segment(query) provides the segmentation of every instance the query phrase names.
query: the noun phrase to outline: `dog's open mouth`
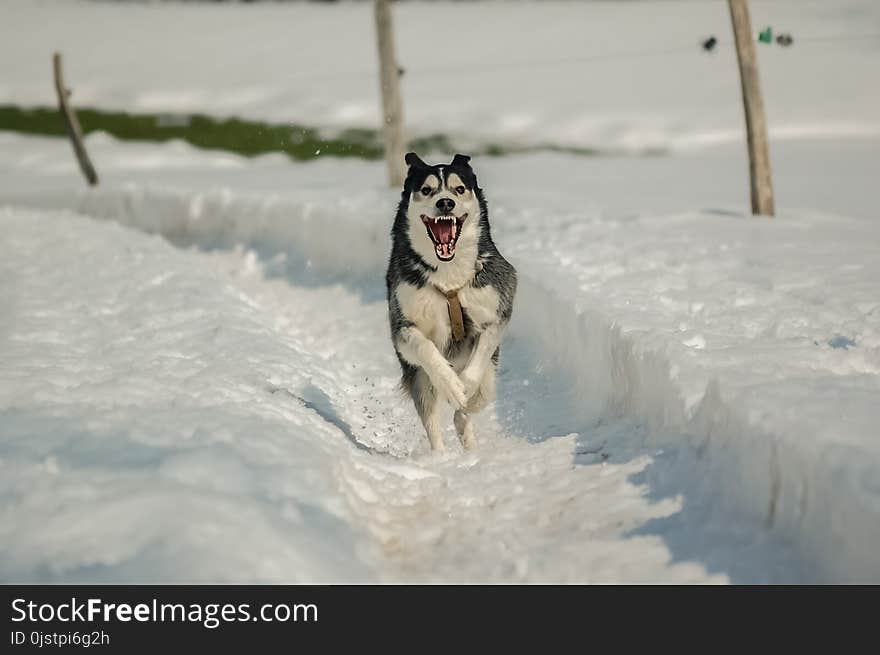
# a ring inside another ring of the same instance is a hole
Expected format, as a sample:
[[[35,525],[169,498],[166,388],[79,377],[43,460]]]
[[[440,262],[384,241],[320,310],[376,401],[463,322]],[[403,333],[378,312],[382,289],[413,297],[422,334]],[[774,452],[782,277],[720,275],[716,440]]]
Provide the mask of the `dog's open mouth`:
[[[427,229],[429,236],[434,244],[437,257],[442,261],[450,261],[454,258],[456,244],[461,232],[461,227],[469,214],[465,213],[459,217],[453,215],[432,217],[422,214],[421,218]]]

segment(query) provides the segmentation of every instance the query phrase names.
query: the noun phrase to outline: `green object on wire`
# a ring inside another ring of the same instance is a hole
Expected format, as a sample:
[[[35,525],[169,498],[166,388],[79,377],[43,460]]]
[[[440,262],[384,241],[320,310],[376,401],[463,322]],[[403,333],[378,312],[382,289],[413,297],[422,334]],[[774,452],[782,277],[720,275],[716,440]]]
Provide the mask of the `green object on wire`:
[[[769,26],[759,33],[758,37],[758,41],[764,43],[772,43],[773,38],[773,34],[772,27]]]

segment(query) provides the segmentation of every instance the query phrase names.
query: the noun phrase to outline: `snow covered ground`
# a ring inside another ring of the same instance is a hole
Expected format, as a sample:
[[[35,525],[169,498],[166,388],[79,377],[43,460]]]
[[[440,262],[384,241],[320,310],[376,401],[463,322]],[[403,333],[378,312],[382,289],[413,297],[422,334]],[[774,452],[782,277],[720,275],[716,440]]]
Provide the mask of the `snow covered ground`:
[[[294,165],[275,155],[252,160],[175,145],[120,144],[98,134],[88,143],[105,181],[100,189],[84,192],[63,140],[0,137],[3,307],[0,394],[4,530],[0,574],[7,580],[337,581],[341,580],[532,581],[876,581],[880,532],[877,418],[880,396],[880,319],[877,221],[783,208],[775,221],[747,219],[731,206],[661,214],[627,212],[613,202],[622,189],[610,187],[581,203],[583,183],[598,168],[623,184],[635,160],[539,155],[475,161],[490,199],[497,241],[523,275],[515,316],[504,347],[498,403],[480,422],[481,448],[462,454],[449,431],[450,455],[432,458],[411,409],[394,388],[398,371],[387,338],[382,278],[394,192],[381,187],[382,164],[324,160]],[[563,168],[570,173],[533,190],[523,184]],[[692,162],[696,183],[712,176],[708,158]],[[870,213],[870,193],[863,187],[860,208]]]
[[[4,288],[13,295],[4,338],[3,409],[3,554],[0,571],[5,580],[152,581],[288,581],[575,579],[609,581],[632,578],[683,581],[714,579],[695,563],[670,564],[668,552],[658,537],[623,538],[628,530],[677,510],[673,499],[654,504],[628,478],[646,465],[644,458],[602,468],[573,465],[574,435],[537,444],[488,432],[479,454],[434,461],[425,455],[415,420],[395,389],[394,362],[384,334],[382,302],[367,302],[339,284],[309,289],[266,278],[252,253],[205,254],[178,250],[160,239],[70,214],[6,210],[0,216],[4,231]],[[360,450],[357,442],[417,457],[399,459]]]
[[[394,7],[407,124],[415,135],[443,133],[478,141],[575,146],[630,151],[701,148],[742,141],[741,101],[727,5],[722,1],[542,2],[406,3]],[[202,112],[286,121],[332,129],[380,125],[372,3],[261,3],[255,6],[241,3],[110,3],[69,0],[0,0],[0,103],[55,105],[50,78],[50,53],[61,49],[76,104],[107,109],[160,112]],[[880,4],[873,0],[750,0],[754,26],[794,34],[794,46],[758,45],[771,136],[775,142],[880,136]],[[710,35],[718,37],[717,51],[708,55],[698,43]],[[452,29],[454,47],[433,42]]]

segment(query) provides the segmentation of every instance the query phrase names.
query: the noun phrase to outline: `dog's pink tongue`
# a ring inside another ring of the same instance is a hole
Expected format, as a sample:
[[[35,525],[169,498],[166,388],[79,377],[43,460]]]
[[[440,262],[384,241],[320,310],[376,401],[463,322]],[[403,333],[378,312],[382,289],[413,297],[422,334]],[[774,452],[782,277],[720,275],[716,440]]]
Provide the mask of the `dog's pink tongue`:
[[[438,243],[443,244],[448,244],[453,239],[453,228],[454,230],[453,222],[444,220],[432,225],[431,228],[433,234]]]

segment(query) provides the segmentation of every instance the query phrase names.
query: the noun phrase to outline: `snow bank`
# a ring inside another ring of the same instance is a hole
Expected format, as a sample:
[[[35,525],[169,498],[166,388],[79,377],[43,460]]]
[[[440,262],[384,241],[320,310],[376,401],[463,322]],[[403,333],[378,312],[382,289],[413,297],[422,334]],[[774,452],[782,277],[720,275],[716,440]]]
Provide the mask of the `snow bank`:
[[[774,221],[706,213],[613,220],[574,214],[536,217],[537,209],[506,207],[498,201],[494,215],[502,247],[519,268],[523,281],[509,338],[526,342],[546,375],[567,381],[571,425],[600,424],[623,417],[645,423],[649,445],[667,450],[677,467],[648,469],[644,476],[659,496],[682,492],[702,498],[714,512],[733,512],[795,540],[806,559],[814,564],[810,580],[874,581],[878,570],[880,449],[876,425],[880,394],[880,307],[875,296],[880,263],[876,257],[877,223],[831,216],[784,212]],[[353,213],[344,201],[295,202],[214,191],[199,193],[133,186],[81,193],[60,201],[82,212],[164,235],[177,244],[214,248],[242,244],[261,253],[271,270],[298,283],[325,284],[340,282],[374,298],[380,297],[391,196],[381,207]],[[358,248],[337,236],[357,234]],[[504,198],[503,190],[493,189],[493,197]]]
[[[880,443],[876,426],[880,395],[880,309],[874,289],[880,274],[875,255],[876,227],[839,218],[782,217],[778,224],[750,225],[742,218],[695,215],[637,220],[623,241],[609,225],[597,226],[589,239],[568,237],[534,270],[543,282],[564,270],[571,285],[560,289],[544,283],[524,285],[520,303],[530,306],[528,317],[514,328],[528,331],[547,359],[571,380],[572,406],[599,423],[620,415],[635,417],[648,425],[649,443],[674,452],[680,467],[658,471],[650,486],[667,494],[686,491],[710,497],[720,511],[743,513],[794,540],[812,566],[807,579],[852,582],[876,579],[880,533]],[[591,256],[609,250],[581,268],[572,254],[572,244],[589,244]],[[689,247],[670,248],[672,230],[688,234]],[[732,245],[725,258],[718,250]],[[633,272],[643,265],[644,275]]]
[[[449,7],[411,2],[395,7],[398,50],[404,73],[402,88],[407,124],[415,135],[450,134],[483,142],[562,145],[629,151],[703,148],[742,141],[742,111],[728,14],[724,2],[590,2],[452,3]],[[116,3],[2,0],[3,31],[0,41],[0,103],[54,106],[49,76],[51,52],[61,49],[77,105],[129,111],[210,113],[312,125],[333,130],[380,125],[373,18],[370,3],[317,6],[313,3],[257,4]],[[880,92],[876,64],[880,7],[872,0],[849,0],[834,3],[797,0],[751,0],[753,23],[794,34],[794,47],[759,46],[762,82],[773,141],[880,136]],[[442,15],[453,22],[458,45],[438,60],[436,48],[425,45],[425,28]],[[703,53],[698,42],[714,33],[720,42],[715,53]]]
[[[4,370],[0,380],[0,544],[0,579],[12,582],[355,582],[374,578],[376,553],[373,541],[352,520],[335,472],[336,459],[349,450],[337,428],[304,402],[305,393],[335,384],[304,336],[290,329],[280,338],[274,327],[278,318],[231,284],[219,284],[216,270],[157,237],[148,237],[116,225],[105,225],[71,214],[4,209],[0,213],[4,237],[0,246],[0,344]]]

